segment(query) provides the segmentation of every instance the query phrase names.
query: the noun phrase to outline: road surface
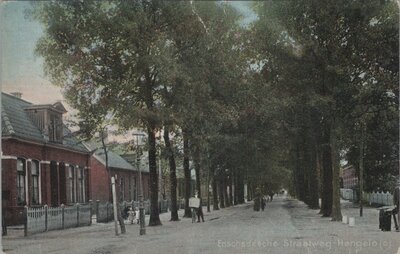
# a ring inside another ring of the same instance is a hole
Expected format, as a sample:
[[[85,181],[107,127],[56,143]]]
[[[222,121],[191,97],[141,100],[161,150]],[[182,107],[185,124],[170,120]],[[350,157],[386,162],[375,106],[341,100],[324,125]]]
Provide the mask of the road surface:
[[[329,218],[321,218],[316,210],[310,210],[301,202],[284,198],[277,198],[268,204],[264,212],[254,212],[251,203],[205,213],[205,223],[191,223],[191,219],[185,218],[178,222],[168,222],[169,214],[161,214],[163,226],[153,227],[147,227],[147,235],[139,237],[139,225],[127,225],[127,234],[122,236],[114,236],[113,224],[96,224],[89,227],[78,228],[61,231],[55,231],[34,235],[27,238],[13,237],[7,237],[3,240],[6,253],[82,253],[95,254],[118,253],[163,253],[167,254],[178,253],[192,254],[199,253],[221,254],[230,253],[317,254],[321,253],[360,254],[392,253],[397,254],[400,243],[400,232],[382,232],[377,229],[378,211],[374,209],[365,209],[365,217],[357,218],[355,228],[338,222],[331,222]],[[357,210],[349,205],[343,208],[343,213],[352,216],[356,216]]]

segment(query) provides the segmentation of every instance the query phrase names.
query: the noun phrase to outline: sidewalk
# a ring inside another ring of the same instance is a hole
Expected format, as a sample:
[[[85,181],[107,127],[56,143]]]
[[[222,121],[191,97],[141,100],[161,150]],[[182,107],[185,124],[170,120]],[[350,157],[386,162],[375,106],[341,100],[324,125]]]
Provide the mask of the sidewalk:
[[[355,226],[351,227],[347,224],[340,222],[334,222],[328,217],[324,218],[318,214],[319,210],[314,210],[308,209],[304,203],[297,200],[289,200],[290,212],[292,216],[294,225],[300,230],[304,232],[303,239],[311,239],[325,243],[329,243],[337,248],[336,250],[346,251],[346,253],[351,254],[356,253],[360,254],[369,253],[374,254],[379,253],[383,254],[390,253],[396,254],[400,246],[400,232],[395,232],[392,219],[392,231],[388,232],[384,232],[379,229],[379,209],[371,207],[364,207],[363,212],[363,217],[359,217],[359,205],[342,199],[341,204],[341,209],[342,215],[355,218]],[[336,253],[344,253],[340,251]]]
[[[163,225],[154,227],[148,227],[149,215],[145,216],[146,224],[146,236],[139,236],[140,225],[136,224],[130,224],[125,220],[127,234],[115,236],[114,222],[104,223],[95,223],[90,226],[51,231],[30,235],[27,237],[23,237],[23,230],[14,230],[10,229],[7,236],[3,237],[3,246],[4,250],[7,254],[18,253],[69,253],[89,253],[93,254],[98,253],[115,253],[131,249],[136,251],[129,251],[126,253],[143,253],[137,250],[137,242],[146,243],[158,240],[164,235],[178,231],[179,228],[191,228],[198,227],[224,217],[233,209],[241,206],[237,206],[215,211],[207,212],[207,207],[203,207],[205,223],[192,223],[190,218],[182,218],[184,210],[180,209],[178,212],[181,222],[170,222],[170,212],[160,214],[160,219]]]

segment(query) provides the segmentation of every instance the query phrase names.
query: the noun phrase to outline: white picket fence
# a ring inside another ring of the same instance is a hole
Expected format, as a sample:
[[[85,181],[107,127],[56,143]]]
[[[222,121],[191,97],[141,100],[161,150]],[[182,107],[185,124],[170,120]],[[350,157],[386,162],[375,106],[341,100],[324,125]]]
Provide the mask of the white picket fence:
[[[77,204],[73,206],[48,207],[47,205],[39,208],[25,207],[24,217],[26,214],[25,235],[39,233],[51,230],[63,229],[67,228],[92,225],[92,215],[96,213],[96,218],[97,222],[108,222],[114,220],[112,203],[100,203],[98,200],[93,207],[91,202],[85,205],[81,204]],[[139,201],[133,201],[131,202],[125,202],[119,203],[121,211],[123,211],[128,207],[132,207],[139,208]],[[170,204],[168,200],[159,201],[160,212],[167,212]],[[150,203],[148,199],[144,203],[145,213],[150,215]]]
[[[85,205],[76,204],[76,205],[68,207],[63,206],[59,207],[48,207],[46,204],[44,207],[36,208],[25,207],[25,211],[27,219],[26,222],[26,230],[25,235],[29,234],[33,234],[43,232],[51,230],[61,229],[73,227],[86,226],[91,224],[91,204]]]
[[[393,205],[393,196],[391,193],[387,192],[378,192],[368,193],[364,192],[363,195],[363,201],[370,203],[368,204],[378,205],[382,205],[389,206]],[[351,189],[340,189],[340,193],[342,198],[346,200],[354,201],[358,201],[357,192]]]
[[[393,196],[391,193],[387,192],[383,193],[384,192],[376,192],[372,193],[364,193],[363,198],[363,200],[367,201],[371,204],[378,204],[387,206],[391,206],[394,204],[393,201]]]

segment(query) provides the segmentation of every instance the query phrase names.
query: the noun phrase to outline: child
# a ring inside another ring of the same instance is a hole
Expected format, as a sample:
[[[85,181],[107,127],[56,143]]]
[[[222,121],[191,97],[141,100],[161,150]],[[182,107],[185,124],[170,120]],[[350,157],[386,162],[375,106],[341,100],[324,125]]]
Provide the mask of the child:
[[[130,208],[129,207],[128,215],[128,219],[130,222],[130,224],[133,224],[134,221],[136,216],[136,212],[132,210],[134,209]]]

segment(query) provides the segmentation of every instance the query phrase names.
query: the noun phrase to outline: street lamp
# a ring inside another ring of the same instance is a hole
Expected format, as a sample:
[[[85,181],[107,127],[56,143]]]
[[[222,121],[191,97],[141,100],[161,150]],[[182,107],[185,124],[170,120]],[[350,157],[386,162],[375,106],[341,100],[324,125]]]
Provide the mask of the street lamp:
[[[139,215],[140,231],[140,235],[144,235],[146,234],[145,223],[144,202],[143,190],[142,181],[142,177],[140,165],[140,158],[141,154],[140,151],[139,136],[141,141],[142,136],[146,136],[144,134],[140,133],[132,133],[134,134],[132,135],[136,137],[136,145],[137,149],[136,154],[137,156],[136,161],[137,167],[139,174]]]

